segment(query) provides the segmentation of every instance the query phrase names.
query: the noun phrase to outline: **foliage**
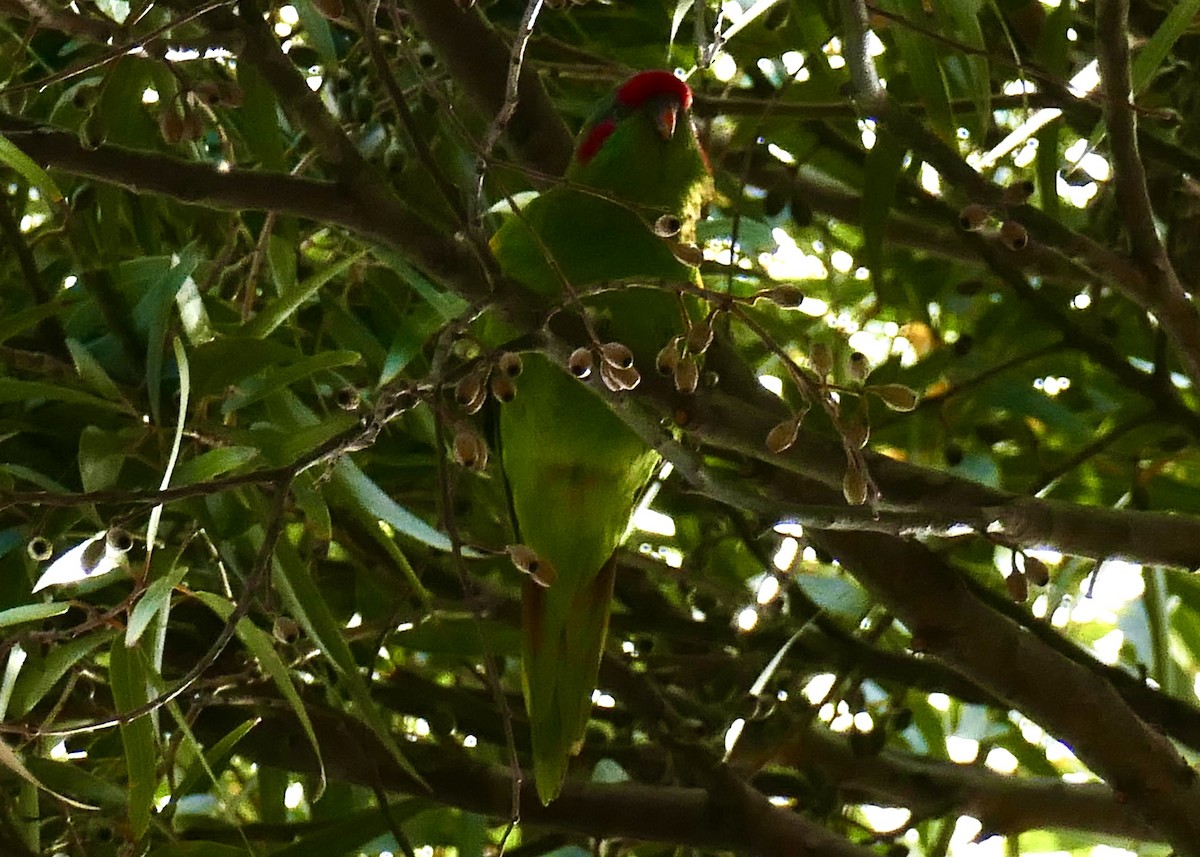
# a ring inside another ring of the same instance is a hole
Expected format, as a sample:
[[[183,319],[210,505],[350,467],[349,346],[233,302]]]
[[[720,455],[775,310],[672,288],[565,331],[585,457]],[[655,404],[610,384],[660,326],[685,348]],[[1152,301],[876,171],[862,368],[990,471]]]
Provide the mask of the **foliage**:
[[[1200,646],[1200,498],[1200,322],[1191,299],[1197,266],[1196,3],[1002,0],[579,4],[405,0],[78,3],[0,0],[0,551],[2,851],[15,854],[477,854],[602,853],[949,854],[1054,851],[1200,854],[1200,711],[1194,701]],[[529,758],[519,665],[520,557],[494,443],[497,402],[454,393],[499,356],[474,346],[467,324],[485,308],[521,333],[509,346],[566,359],[581,344],[570,300],[549,309],[497,274],[486,240],[510,207],[560,176],[590,106],[633,69],[687,70],[717,189],[698,236],[713,331],[694,334],[705,361],[674,385],[646,367],[635,391],[595,391],[668,460],[619,558],[617,604],[588,736],[561,798],[543,809],[518,773]]]

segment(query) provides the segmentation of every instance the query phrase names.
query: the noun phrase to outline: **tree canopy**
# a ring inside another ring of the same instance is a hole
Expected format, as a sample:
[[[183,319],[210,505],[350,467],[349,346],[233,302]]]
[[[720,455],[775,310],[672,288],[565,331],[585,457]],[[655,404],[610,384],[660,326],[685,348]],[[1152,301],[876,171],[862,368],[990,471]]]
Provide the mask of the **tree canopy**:
[[[1200,581],[1200,319],[1192,298],[1200,268],[1196,0],[873,0],[666,2],[267,0],[0,0],[0,782],[0,851],[28,855],[637,854],[857,855],[1200,854]],[[668,68],[687,78],[716,189],[685,256],[700,263],[707,311],[688,378],[645,368],[635,390],[592,389],[664,459],[618,556],[616,603],[588,732],[560,798],[543,808],[532,788],[519,664],[522,564],[494,435],[501,391],[486,381],[510,352],[541,351],[564,363],[581,343],[578,300],[547,307],[498,271],[487,238],[525,199],[561,180],[578,128],[613,85],[640,68]],[[503,317],[516,333],[501,354],[479,346],[470,326],[481,313]]]

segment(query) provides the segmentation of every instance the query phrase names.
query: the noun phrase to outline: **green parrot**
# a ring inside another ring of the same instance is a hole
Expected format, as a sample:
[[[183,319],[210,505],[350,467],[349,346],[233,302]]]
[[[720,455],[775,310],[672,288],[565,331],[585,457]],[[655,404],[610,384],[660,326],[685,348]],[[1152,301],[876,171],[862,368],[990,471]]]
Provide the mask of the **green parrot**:
[[[526,356],[518,396],[500,408],[499,429],[503,462],[521,541],[535,554],[541,570],[523,585],[523,687],[531,729],[534,778],[540,799],[547,804],[560,793],[571,755],[578,752],[585,732],[609,620],[615,568],[614,552],[626,534],[639,492],[650,478],[659,458],[580,380],[541,355]],[[678,217],[679,240],[692,241],[701,205],[711,186],[710,171],[691,120],[691,89],[667,71],[644,71],[623,82],[600,106],[581,131],[564,184],[544,192],[503,224],[491,241],[501,271],[553,302],[564,301],[564,279],[578,292],[611,280],[635,285],[584,299],[601,341],[618,342],[632,350],[635,366],[650,372],[657,352],[682,330],[683,321],[677,297],[653,285],[662,281],[700,284],[697,270],[678,259],[662,224]]]

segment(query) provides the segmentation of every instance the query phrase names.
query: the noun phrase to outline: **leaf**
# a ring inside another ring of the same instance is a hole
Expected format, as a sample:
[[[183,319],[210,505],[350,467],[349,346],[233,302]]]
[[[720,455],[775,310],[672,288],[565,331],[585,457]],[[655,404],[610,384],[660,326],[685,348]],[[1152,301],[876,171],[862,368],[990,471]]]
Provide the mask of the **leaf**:
[[[182,581],[188,570],[187,566],[175,565],[168,574],[151,582],[131,612],[125,635],[125,645],[130,648],[136,644],[155,615],[169,599],[173,591]]]
[[[286,665],[275,650],[271,636],[257,626],[246,617],[241,617],[234,628],[239,638],[255,657],[263,669],[271,678],[296,715],[312,747],[320,769],[320,783],[318,795],[325,789],[325,770],[320,746],[303,702],[295,688]],[[227,622],[235,609],[232,603],[212,593],[196,592],[196,597]]]
[[[158,277],[139,304],[139,308],[148,314],[149,322],[147,332],[146,379],[149,396],[151,415],[155,423],[161,423],[160,405],[162,370],[168,331],[168,320],[184,282],[192,275],[200,260],[196,244],[191,244],[178,254],[171,257],[170,267]]]
[[[362,718],[383,744],[400,767],[419,782],[425,784],[420,775],[403,754],[383,719],[377,704],[371,697],[367,685],[332,613],[304,564],[287,541],[281,539],[276,548],[272,579],[281,598],[291,614],[336,668]]]
[[[38,324],[42,321],[55,315],[63,309],[62,305],[55,301],[42,303],[11,314],[0,320],[0,344],[11,338]]]
[[[174,484],[178,486],[202,483],[244,466],[252,461],[260,454],[256,447],[246,446],[226,446],[208,451],[180,464],[175,470]]]
[[[127,411],[126,405],[109,401],[90,394],[48,383],[21,380],[12,378],[0,378],[0,404],[23,401],[32,408],[38,400],[57,401],[110,411]]]
[[[454,294],[439,288],[409,264],[405,258],[395,251],[377,245],[372,247],[372,253],[383,262],[398,272],[404,281],[448,321],[461,316],[468,307],[466,301]]]
[[[296,8],[305,32],[306,40],[317,52],[329,70],[337,67],[339,62],[332,29],[323,15],[316,11],[310,0],[298,0],[294,4]]]
[[[84,427],[79,439],[79,467],[82,486],[85,491],[98,491],[110,488],[117,484],[122,469],[128,457],[129,440],[119,435],[91,425]]]
[[[47,787],[34,776],[22,762],[17,753],[4,741],[0,739],[0,764],[16,773],[20,778],[72,806],[82,810],[97,810],[99,807],[76,801]]]
[[[1177,41],[1191,26],[1200,10],[1200,0],[1176,0],[1160,26],[1137,54],[1131,63],[1131,75],[1132,89],[1135,96],[1144,90],[1164,61]]]
[[[148,714],[120,726],[120,732],[126,763],[129,793],[129,820],[135,836],[140,837],[145,834],[149,826],[156,786],[157,749],[152,721]],[[127,648],[122,637],[117,637],[110,648],[109,680],[117,710],[122,713],[136,709],[148,702],[148,687],[144,664],[138,650]]]
[[[115,632],[110,629],[99,629],[77,639],[58,644],[49,649],[45,657],[23,672],[15,684],[10,705],[11,714],[15,717],[22,717],[29,713],[64,676],[77,664],[112,637]],[[70,605],[55,605],[66,607]]]
[[[106,398],[121,401],[123,397],[119,388],[99,363],[85,347],[77,340],[73,338],[67,338],[66,343],[76,369],[82,380],[96,392]]]
[[[861,215],[864,240],[863,255],[876,286],[877,292],[882,292],[880,284],[884,274],[884,263],[883,250],[886,227],[903,167],[906,150],[893,133],[881,125],[877,130],[875,144],[867,154]]]
[[[187,768],[174,789],[174,801],[178,802],[179,798],[191,794],[198,788],[201,778],[208,773],[224,769],[241,739],[262,721],[256,716],[240,724],[225,735],[204,754],[203,764],[198,758]]]
[[[366,251],[360,251],[324,268],[298,283],[294,281],[287,287],[281,289],[280,295],[269,303],[244,327],[246,335],[258,338],[263,338],[269,335],[304,303],[314,297],[322,286],[343,274],[367,256]]]
[[[287,387],[291,384],[317,373],[358,363],[360,359],[358,352],[346,351],[326,351],[299,360],[285,367],[269,369],[260,376],[244,382],[238,392],[225,401],[222,407],[222,413],[229,414],[264,398],[273,392]]]
[[[63,200],[63,195],[55,183],[47,173],[4,135],[0,133],[0,164],[4,164],[22,176],[28,184],[37,188],[46,201],[56,204]]]
[[[338,461],[333,470],[333,477],[330,483],[331,500],[342,503],[351,502],[378,520],[382,520],[396,531],[442,551],[450,551],[452,547],[448,536],[397,503],[373,481],[369,479],[355,463],[346,457]]]
[[[0,611],[0,627],[6,627],[27,622],[39,621],[61,615],[67,612],[71,607],[70,603],[51,602],[45,603],[24,605],[7,609]]]
[[[332,821],[319,829],[302,835],[296,842],[272,852],[272,857],[323,857],[327,855],[357,853],[372,840],[390,830],[389,815],[397,822],[406,821],[418,813],[429,808],[429,802],[418,799],[409,798],[388,802],[388,816],[376,808],[360,811]]]

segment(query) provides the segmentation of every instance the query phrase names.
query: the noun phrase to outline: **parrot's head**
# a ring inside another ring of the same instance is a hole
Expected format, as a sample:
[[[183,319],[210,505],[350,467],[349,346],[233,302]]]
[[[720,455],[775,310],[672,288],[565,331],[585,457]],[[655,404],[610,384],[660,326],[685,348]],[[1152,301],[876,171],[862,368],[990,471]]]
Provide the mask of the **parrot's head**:
[[[652,70],[638,73],[620,84],[600,106],[581,131],[567,176],[574,182],[595,188],[648,209],[645,214],[673,213],[685,221],[694,221],[711,181],[708,161],[700,147],[691,116],[692,92],[687,84],[668,71]]]

